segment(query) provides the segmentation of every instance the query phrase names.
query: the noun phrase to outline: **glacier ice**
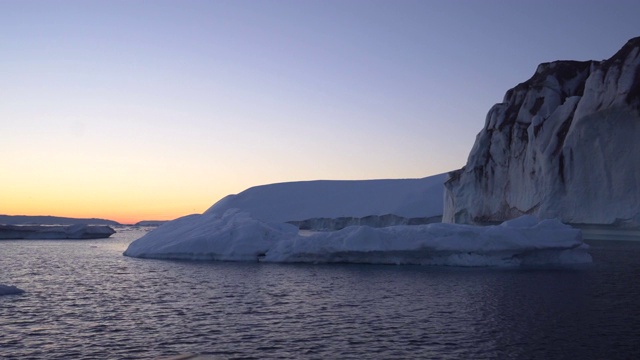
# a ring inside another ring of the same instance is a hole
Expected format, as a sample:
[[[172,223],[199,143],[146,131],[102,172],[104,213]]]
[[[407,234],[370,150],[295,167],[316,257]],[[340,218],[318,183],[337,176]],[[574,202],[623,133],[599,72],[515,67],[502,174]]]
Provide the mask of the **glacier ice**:
[[[640,37],[632,39],[610,59],[603,61],[559,61],[541,64],[532,78],[508,91],[502,103],[495,105],[488,113],[484,127],[478,135],[464,167],[451,173],[445,184],[445,197],[443,221],[454,223],[487,223],[498,222],[528,214],[543,218],[557,218],[566,223],[633,227],[640,225],[640,141],[640,70]]]
[[[325,263],[345,262],[352,263],[445,265],[466,266],[504,266],[585,263],[591,262],[588,247],[582,240],[581,232],[555,220],[539,221],[532,217],[522,217],[499,225],[486,227],[440,223],[436,224],[374,228],[367,226],[351,226],[338,231],[318,232],[305,236],[299,235],[297,227],[284,223],[267,223],[237,209],[229,209],[224,214],[210,213],[191,215],[167,223],[131,243],[124,255],[134,257],[164,259]]]

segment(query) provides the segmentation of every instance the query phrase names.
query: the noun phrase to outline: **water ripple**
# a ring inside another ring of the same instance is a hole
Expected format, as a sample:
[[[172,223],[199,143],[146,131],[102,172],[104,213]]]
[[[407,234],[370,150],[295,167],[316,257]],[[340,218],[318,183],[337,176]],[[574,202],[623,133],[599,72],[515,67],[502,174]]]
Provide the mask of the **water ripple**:
[[[71,241],[0,241],[0,283],[15,285],[27,291],[23,294],[0,297],[0,359],[149,359],[187,353],[204,353],[226,359],[328,359],[392,358],[396,359],[595,358],[640,358],[635,336],[640,332],[640,285],[639,244],[595,246],[593,250],[595,265],[585,269],[558,269],[512,270],[348,265],[288,265],[245,263],[201,263],[132,259],[120,255],[130,241],[142,234],[138,231],[124,231],[107,240]]]

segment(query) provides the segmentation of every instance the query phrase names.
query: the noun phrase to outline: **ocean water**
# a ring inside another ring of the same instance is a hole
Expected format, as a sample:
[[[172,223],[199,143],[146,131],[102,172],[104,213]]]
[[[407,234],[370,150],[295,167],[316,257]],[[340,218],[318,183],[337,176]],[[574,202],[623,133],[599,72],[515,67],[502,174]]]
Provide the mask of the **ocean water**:
[[[141,230],[122,229],[109,240],[0,241],[0,284],[15,285],[26,291],[23,295],[0,296],[0,359],[138,359],[161,358],[181,354],[206,354],[219,359],[377,359],[640,359],[640,242],[592,242],[593,265],[574,268],[514,269],[407,266],[275,264],[253,263],[203,263],[136,259],[121,256],[129,242],[145,233]]]

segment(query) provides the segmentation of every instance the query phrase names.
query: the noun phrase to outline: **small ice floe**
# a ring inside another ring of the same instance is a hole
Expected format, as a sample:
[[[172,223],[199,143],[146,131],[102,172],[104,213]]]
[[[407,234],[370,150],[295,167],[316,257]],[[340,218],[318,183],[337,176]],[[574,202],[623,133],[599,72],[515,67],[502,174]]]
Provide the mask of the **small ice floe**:
[[[21,294],[25,291],[14,286],[8,285],[4,285],[0,284],[0,296],[3,295],[10,295]]]

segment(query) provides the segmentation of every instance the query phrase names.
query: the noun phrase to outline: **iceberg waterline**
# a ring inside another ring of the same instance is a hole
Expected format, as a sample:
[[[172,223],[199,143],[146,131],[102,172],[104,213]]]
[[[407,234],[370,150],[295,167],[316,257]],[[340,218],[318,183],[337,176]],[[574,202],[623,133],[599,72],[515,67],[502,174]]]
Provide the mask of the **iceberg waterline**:
[[[314,233],[308,236],[300,235],[297,227],[284,223],[269,223],[254,218],[248,213],[235,209],[229,209],[224,214],[210,213],[190,215],[167,223],[130,244],[124,255],[133,257],[163,259],[286,262],[338,263],[407,264],[469,266],[510,266],[590,263],[591,259],[587,245],[583,243],[580,230],[575,229],[556,220],[539,220],[528,215],[497,225],[484,227],[454,224],[436,224],[374,228],[366,226],[354,226],[335,231]]]

